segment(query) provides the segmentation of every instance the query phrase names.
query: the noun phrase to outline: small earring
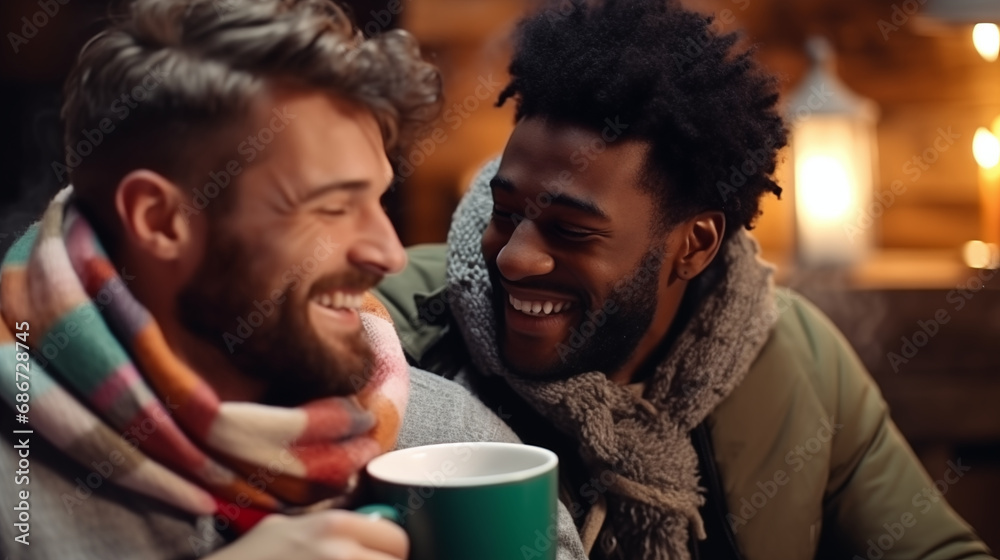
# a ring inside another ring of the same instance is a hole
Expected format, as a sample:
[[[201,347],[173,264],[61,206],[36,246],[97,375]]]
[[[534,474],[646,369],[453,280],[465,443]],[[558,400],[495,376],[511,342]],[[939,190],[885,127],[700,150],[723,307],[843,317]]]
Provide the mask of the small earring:
[[[686,269],[681,269],[677,271],[679,278],[686,279],[688,274],[688,273]]]

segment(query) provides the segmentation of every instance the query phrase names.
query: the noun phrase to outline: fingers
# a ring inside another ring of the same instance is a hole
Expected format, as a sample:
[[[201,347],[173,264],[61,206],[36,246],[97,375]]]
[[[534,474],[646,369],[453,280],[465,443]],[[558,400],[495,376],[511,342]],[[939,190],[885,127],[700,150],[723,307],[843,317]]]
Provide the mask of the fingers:
[[[406,556],[397,556],[365,548],[360,545],[356,542],[347,540],[341,541],[334,539],[327,543],[321,557],[324,560],[405,560]]]
[[[396,524],[386,520],[342,510],[332,510],[318,514],[323,525],[324,534],[333,537],[342,537],[349,538],[357,543],[363,550],[357,558],[367,560],[390,560],[403,559],[407,557],[409,548],[408,538],[404,531]]]

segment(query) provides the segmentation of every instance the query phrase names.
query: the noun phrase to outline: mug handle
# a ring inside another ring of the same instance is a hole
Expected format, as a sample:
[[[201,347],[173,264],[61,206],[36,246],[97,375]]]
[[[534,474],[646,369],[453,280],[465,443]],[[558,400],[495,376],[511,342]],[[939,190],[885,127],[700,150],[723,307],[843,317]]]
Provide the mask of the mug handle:
[[[354,510],[356,513],[368,515],[373,518],[384,519],[394,522],[398,525],[402,525],[402,520],[397,510],[391,506],[383,504],[370,504],[358,508]]]

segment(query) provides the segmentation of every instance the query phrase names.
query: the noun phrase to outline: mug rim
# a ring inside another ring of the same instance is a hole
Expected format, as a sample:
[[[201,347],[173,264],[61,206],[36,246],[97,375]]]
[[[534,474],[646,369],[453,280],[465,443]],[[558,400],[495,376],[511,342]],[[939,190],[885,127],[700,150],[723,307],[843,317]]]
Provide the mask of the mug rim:
[[[411,447],[394,450],[376,457],[366,465],[366,471],[372,478],[384,483],[405,486],[448,488],[461,488],[478,487],[525,481],[534,478],[558,467],[558,456],[550,450],[536,446],[517,443],[499,442],[451,442]],[[460,447],[507,449],[515,449],[519,451],[528,451],[544,457],[542,464],[509,473],[464,477],[458,479],[448,478],[440,482],[433,481],[426,478],[417,478],[421,475],[392,476],[380,471],[383,464],[400,456],[416,452],[445,448],[458,448]]]

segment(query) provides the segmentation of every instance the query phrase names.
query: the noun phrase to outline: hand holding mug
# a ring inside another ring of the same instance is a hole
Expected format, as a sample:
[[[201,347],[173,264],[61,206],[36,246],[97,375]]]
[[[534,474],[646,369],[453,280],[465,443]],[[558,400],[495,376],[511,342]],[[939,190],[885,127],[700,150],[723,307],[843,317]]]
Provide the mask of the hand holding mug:
[[[269,515],[250,531],[232,544],[205,559],[207,560],[406,560],[409,548],[408,538],[403,530],[395,523],[360,513],[341,510],[329,510],[292,517],[278,514]]]

